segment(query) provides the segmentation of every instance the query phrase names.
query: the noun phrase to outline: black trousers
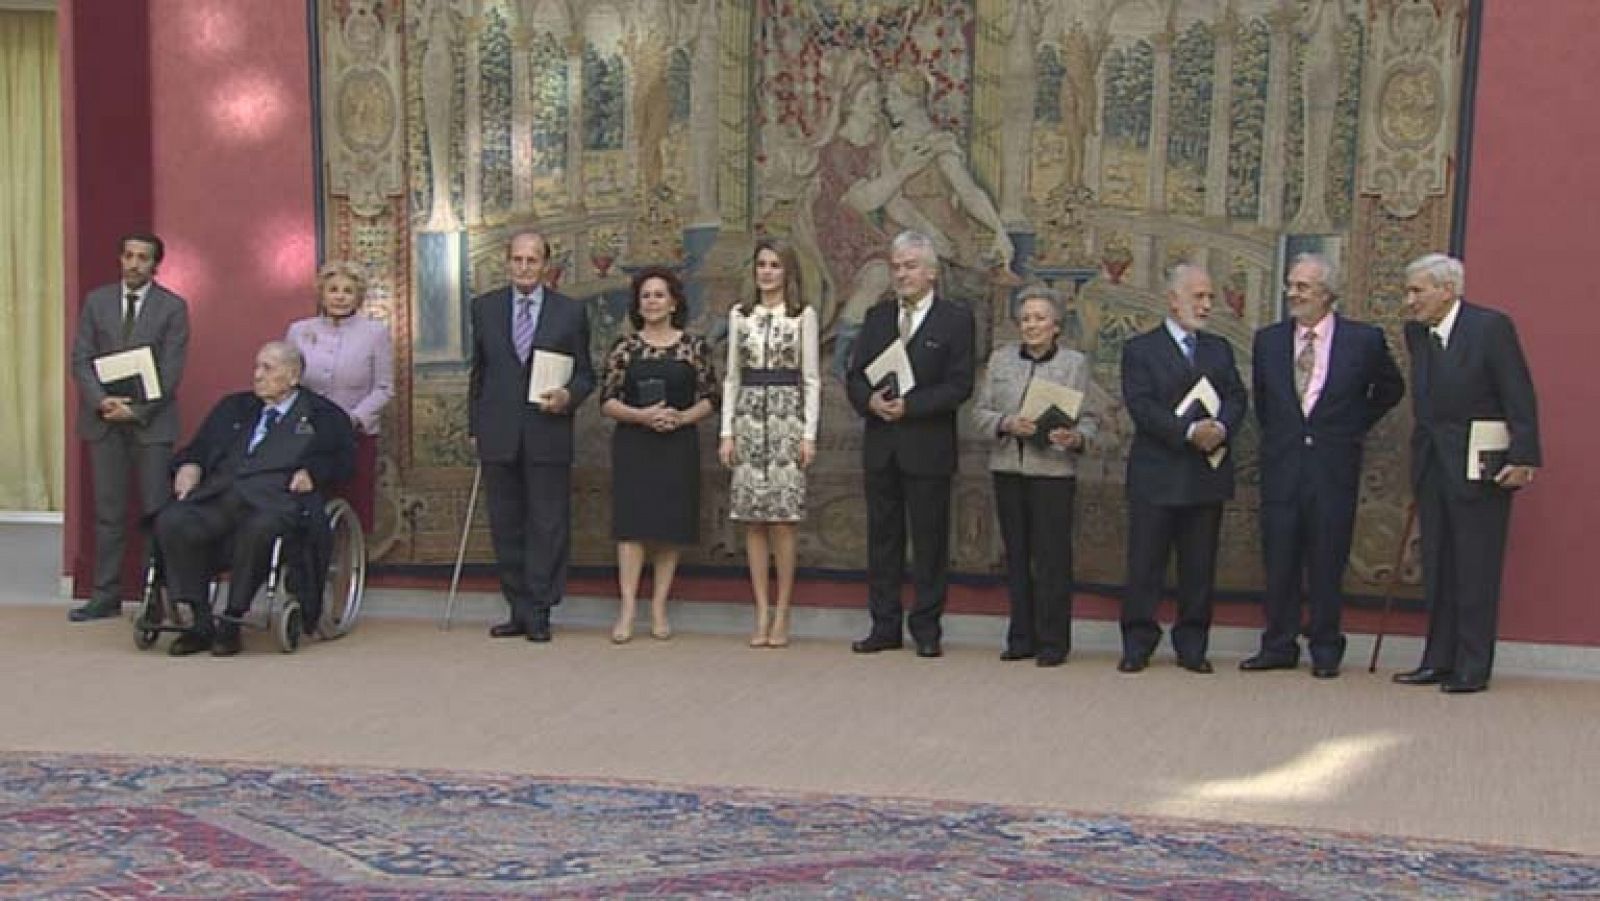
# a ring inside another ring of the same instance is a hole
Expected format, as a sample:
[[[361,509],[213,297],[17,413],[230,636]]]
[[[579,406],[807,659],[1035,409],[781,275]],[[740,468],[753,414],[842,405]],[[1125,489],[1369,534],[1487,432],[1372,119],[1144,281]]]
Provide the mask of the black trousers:
[[[232,491],[200,501],[176,501],[163,508],[156,520],[156,536],[161,552],[169,599],[194,605],[198,613],[210,612],[207,604],[210,579],[225,562],[231,570],[226,614],[237,617],[246,613],[270,569],[272,544],[276,537],[294,528],[298,517],[293,512],[256,509]],[[202,631],[210,626],[207,617],[197,617],[197,625]]]
[[[1198,661],[1206,656],[1211,619],[1215,568],[1222,509],[1222,503],[1169,506],[1158,506],[1130,498],[1127,586],[1120,621],[1124,658],[1147,659],[1159,644],[1162,631],[1155,618],[1170,554],[1175,551],[1177,560],[1177,619],[1171,630],[1171,642],[1179,660]]]
[[[1355,519],[1356,499],[1352,492],[1342,497],[1330,497],[1336,490],[1301,480],[1288,502],[1263,504],[1261,512],[1262,543],[1266,580],[1264,604],[1265,626],[1259,652],[1268,659],[1289,662],[1299,661],[1303,598],[1309,597],[1309,618],[1306,624],[1307,649],[1315,666],[1338,667],[1344,655],[1347,640],[1342,632],[1342,579],[1349,556]]]
[[[995,504],[1005,549],[1010,615],[1005,648],[1010,652],[1067,655],[1071,646],[1073,556],[1072,523],[1076,481],[1072,478],[1033,477],[997,472],[993,474]]]
[[[550,608],[560,603],[565,594],[570,546],[571,465],[566,463],[534,463],[520,457],[511,463],[482,463],[491,533],[502,592],[509,606],[512,621],[526,626],[548,621]]]
[[[87,442],[92,475],[95,524],[95,562],[93,600],[102,603],[120,603],[123,595],[121,580],[124,558],[129,503],[133,499],[136,484],[140,517],[152,515],[171,497],[173,447],[171,443],[142,444],[135,429],[125,425],[112,425],[100,439]]]
[[[1511,505],[1512,491],[1496,488],[1483,495],[1465,500],[1448,495],[1435,466],[1425,468],[1417,493],[1422,546],[1424,590],[1429,614],[1428,632],[1421,666],[1450,671],[1463,681],[1485,681],[1491,676],[1497,631],[1499,595]]]
[[[904,472],[893,458],[887,467],[865,471],[865,484],[868,519],[868,596],[873,636],[898,641],[903,638],[901,588],[904,576],[908,519],[910,527],[914,600],[906,623],[915,641],[937,641],[941,636],[941,618],[947,590],[951,476],[915,476]]]

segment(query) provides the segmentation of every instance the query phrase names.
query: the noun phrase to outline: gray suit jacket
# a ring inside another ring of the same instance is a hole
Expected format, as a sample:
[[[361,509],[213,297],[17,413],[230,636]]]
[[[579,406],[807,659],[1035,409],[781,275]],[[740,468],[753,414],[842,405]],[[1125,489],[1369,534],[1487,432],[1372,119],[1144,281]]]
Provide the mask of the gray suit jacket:
[[[1083,354],[1059,345],[1047,359],[1036,361],[1023,355],[1020,342],[1009,342],[996,347],[990,357],[985,380],[971,409],[971,419],[978,433],[990,442],[989,466],[992,472],[1011,473],[1034,477],[1075,477],[1076,462],[1083,449],[1070,451],[1001,434],[998,427],[1004,418],[1018,413],[1032,378],[1038,378],[1081,391],[1085,397],[1077,427],[1087,446],[1098,435],[1098,418],[1089,400],[1091,376],[1089,361]]]
[[[143,345],[151,346],[161,383],[162,397],[159,401],[133,404],[138,440],[144,444],[175,443],[180,429],[174,396],[183,375],[189,330],[187,305],[182,297],[153,282],[141,307],[129,341],[122,341],[123,309],[123,286],[118,282],[92,289],[82,306],[72,352],[71,367],[80,398],[78,429],[80,436],[93,442],[104,437],[111,425],[99,417],[97,407],[107,395],[94,372],[93,360],[103,355]]]

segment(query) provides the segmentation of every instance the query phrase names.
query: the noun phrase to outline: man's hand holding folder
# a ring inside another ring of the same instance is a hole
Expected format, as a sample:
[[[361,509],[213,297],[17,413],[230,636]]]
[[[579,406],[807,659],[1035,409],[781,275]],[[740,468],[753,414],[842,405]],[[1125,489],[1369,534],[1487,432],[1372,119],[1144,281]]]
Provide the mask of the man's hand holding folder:
[[[1207,376],[1202,376],[1174,409],[1174,414],[1184,423],[1192,425],[1188,430],[1188,441],[1207,456],[1208,462],[1213,469],[1220,467],[1227,454],[1225,443],[1227,435],[1225,427],[1216,419],[1221,407],[1221,398]]]
[[[97,412],[102,419],[113,422],[131,422],[137,419],[132,404],[159,401],[162,397],[162,389],[153,353],[149,346],[141,346],[127,350],[100,356],[92,360],[96,376],[107,395],[97,404]]]
[[[868,401],[869,409],[882,420],[889,422],[899,421],[905,414],[904,396],[915,388],[915,376],[903,341],[897,338],[867,366],[864,373],[868,381],[875,389]]]

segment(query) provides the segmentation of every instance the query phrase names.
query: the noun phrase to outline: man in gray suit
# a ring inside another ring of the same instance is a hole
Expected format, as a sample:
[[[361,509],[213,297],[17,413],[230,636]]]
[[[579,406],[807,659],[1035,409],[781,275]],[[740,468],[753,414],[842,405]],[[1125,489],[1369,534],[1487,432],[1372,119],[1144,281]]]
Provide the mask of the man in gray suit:
[[[94,488],[95,532],[95,569],[92,599],[68,614],[76,622],[118,616],[123,596],[120,579],[125,541],[124,529],[132,484],[136,482],[140,513],[148,517],[161,507],[170,494],[170,463],[179,428],[174,396],[183,374],[189,329],[186,300],[153,281],[165,251],[160,237],[140,232],[121,239],[121,281],[91,290],[82,306],[72,353],[72,372],[81,402],[77,430],[87,443]],[[108,392],[95,373],[94,360],[105,355],[147,345],[153,353],[161,388],[160,399],[148,400]]]

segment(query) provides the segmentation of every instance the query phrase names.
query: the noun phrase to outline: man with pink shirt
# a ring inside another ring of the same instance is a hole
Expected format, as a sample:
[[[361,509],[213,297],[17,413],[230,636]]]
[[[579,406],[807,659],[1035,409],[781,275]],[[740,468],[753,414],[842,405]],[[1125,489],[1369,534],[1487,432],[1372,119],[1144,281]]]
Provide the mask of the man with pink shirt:
[[[1349,554],[1356,513],[1363,444],[1367,432],[1404,396],[1404,383],[1380,328],[1343,317],[1332,311],[1337,298],[1337,272],[1329,259],[1318,254],[1301,254],[1292,261],[1285,289],[1291,318],[1259,330],[1254,338],[1252,368],[1256,416],[1260,426],[1261,524],[1266,577],[1265,628],[1258,653],[1240,663],[1243,671],[1296,668],[1300,656],[1299,635],[1304,632],[1315,678],[1336,678],[1346,646],[1341,627],[1341,582]],[[1302,584],[1309,589],[1309,618],[1302,629]]]

